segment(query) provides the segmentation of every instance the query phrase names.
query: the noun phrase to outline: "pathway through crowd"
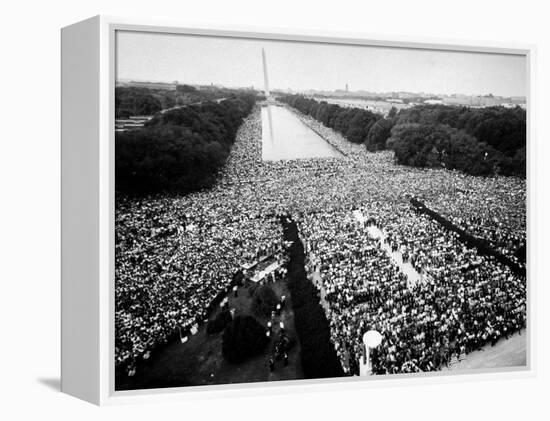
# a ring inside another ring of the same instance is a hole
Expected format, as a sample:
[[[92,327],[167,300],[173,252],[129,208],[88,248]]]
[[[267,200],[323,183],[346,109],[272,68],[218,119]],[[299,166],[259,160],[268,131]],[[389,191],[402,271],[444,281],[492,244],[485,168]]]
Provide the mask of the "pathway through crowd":
[[[374,225],[369,225],[367,228],[368,235],[372,238],[381,240],[381,247],[392,259],[400,269],[407,277],[409,287],[414,287],[418,282],[422,280],[422,276],[415,269],[410,262],[404,262],[402,254],[400,251],[393,251],[390,245],[385,240],[385,236],[382,230]],[[353,212],[353,214],[356,220],[362,223],[366,223],[367,218],[359,211],[357,210]]]

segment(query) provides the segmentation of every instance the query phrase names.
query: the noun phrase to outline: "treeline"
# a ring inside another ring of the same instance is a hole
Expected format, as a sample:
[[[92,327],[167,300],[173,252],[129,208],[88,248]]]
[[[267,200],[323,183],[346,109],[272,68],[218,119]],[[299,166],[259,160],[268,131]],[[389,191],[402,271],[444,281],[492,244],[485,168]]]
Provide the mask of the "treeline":
[[[289,249],[288,278],[287,283],[292,299],[296,330],[299,337],[301,348],[301,363],[305,378],[316,378],[343,377],[344,373],[333,345],[330,340],[330,327],[320,303],[317,289],[307,277],[305,269],[305,255],[302,242],[299,237],[296,223],[283,217],[284,240],[292,243]]]
[[[388,149],[394,150],[397,163],[410,166],[455,169],[473,175],[489,175],[496,174],[526,176],[526,111],[519,107],[513,108],[496,107],[478,108],[438,105],[419,105],[398,111],[393,107],[384,119],[379,115],[358,108],[346,108],[297,95],[278,98],[286,103],[341,133],[351,142],[364,144],[368,151]]]
[[[171,192],[183,194],[212,186],[215,181],[217,173],[225,162],[235,139],[236,133],[244,118],[249,114],[256,100],[256,96],[252,94],[239,94],[218,103],[208,102],[176,109],[157,115],[141,129],[121,132],[117,132],[115,141],[116,191],[130,194],[145,194]]]
[[[287,104],[303,113],[311,116],[326,126],[331,128],[339,132],[351,142],[356,143],[365,143],[371,129],[376,122],[381,119],[381,116],[366,110],[343,107],[325,102],[320,102],[297,94],[278,98],[278,100]]]
[[[446,125],[424,125],[416,123],[396,124],[391,131],[391,137],[387,142],[388,148],[395,150],[395,158],[398,164],[420,167],[455,169],[473,175],[490,175],[496,173],[508,175],[520,175],[525,156],[523,154],[523,161],[519,154],[517,159],[509,158],[485,143],[479,141],[465,132]]]
[[[126,118],[130,116],[147,115],[151,115],[159,112],[162,108],[162,103],[161,99],[163,95],[162,93],[156,94],[148,88],[127,87],[115,87],[115,118]]]
[[[207,90],[199,90],[190,85],[182,84],[176,86],[176,90],[146,88],[142,87],[122,86],[115,88],[115,118],[127,118],[131,116],[148,115],[152,115],[164,109],[168,109],[177,106],[188,105],[199,102],[206,101],[211,101],[222,98],[228,98],[234,95],[240,95],[243,91],[229,89],[220,87]]]
[[[421,167],[443,167],[449,169],[456,169],[472,175],[490,175],[495,174],[525,176],[526,172],[526,111],[518,107],[510,109],[502,107],[474,108],[434,105],[422,105],[402,110],[387,122],[392,126],[391,135],[385,146],[394,150],[396,159],[399,164]]]
[[[506,108],[499,106],[480,108],[475,108],[440,105],[419,105],[411,108],[400,110],[395,119],[395,124],[417,123],[423,125],[446,125],[461,130],[477,139],[480,143],[484,143],[512,158],[518,150],[526,147],[526,111],[520,107]]]

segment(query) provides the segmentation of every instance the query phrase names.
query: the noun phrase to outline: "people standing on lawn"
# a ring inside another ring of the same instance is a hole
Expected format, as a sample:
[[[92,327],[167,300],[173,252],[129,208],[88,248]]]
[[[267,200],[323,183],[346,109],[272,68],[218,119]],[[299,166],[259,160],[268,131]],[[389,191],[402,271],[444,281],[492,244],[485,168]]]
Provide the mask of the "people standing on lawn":
[[[343,359],[356,361],[361,353],[361,336],[368,329],[375,328],[383,334],[383,342],[372,360],[374,373],[391,373],[405,370],[433,370],[445,365],[453,352],[471,351],[523,329],[526,318],[526,278],[512,273],[506,267],[462,244],[457,237],[411,209],[408,198],[416,197],[471,234],[485,239],[502,253],[515,259],[526,242],[526,182],[513,177],[474,177],[447,170],[416,169],[395,165],[391,151],[368,153],[363,145],[350,144],[337,133],[305,117],[300,118],[346,155],[340,158],[261,161],[261,121],[258,113],[253,113],[242,125],[216,185],[211,189],[180,196],[133,198],[117,195],[115,214],[115,363],[132,367],[155,347],[166,342],[178,328],[185,331],[205,320],[213,300],[221,294],[231,294],[232,276],[271,253],[281,257],[284,253],[280,216],[289,214],[297,223],[309,257],[315,258],[311,268],[319,267],[321,277],[319,287],[325,291],[332,339]],[[367,217],[373,217],[392,249],[401,251],[424,279],[415,286],[409,285],[405,276],[380,247],[380,241],[368,237],[365,225],[354,219],[353,210],[359,210]],[[282,278],[288,274],[284,265],[275,273]],[[275,308],[271,320],[275,323]]]
[[[377,374],[401,372],[405,370],[433,371],[448,363],[453,353],[463,355],[488,343],[495,344],[498,339],[521,329],[525,321],[526,287],[525,278],[513,273],[510,268],[463,245],[458,239],[426,216],[416,214],[410,207],[394,208],[391,214],[382,211],[385,205],[381,205],[378,214],[388,242],[406,249],[415,268],[423,274],[423,280],[412,286],[406,276],[381,246],[380,240],[372,237],[351,214],[342,212],[342,216],[328,212],[305,216],[300,221],[301,229],[312,250],[312,258],[320,268],[323,289],[330,309],[327,313],[335,346],[343,364],[348,350],[353,361],[361,356],[362,334],[370,329],[377,329],[383,336],[383,341],[372,360],[373,372]]]

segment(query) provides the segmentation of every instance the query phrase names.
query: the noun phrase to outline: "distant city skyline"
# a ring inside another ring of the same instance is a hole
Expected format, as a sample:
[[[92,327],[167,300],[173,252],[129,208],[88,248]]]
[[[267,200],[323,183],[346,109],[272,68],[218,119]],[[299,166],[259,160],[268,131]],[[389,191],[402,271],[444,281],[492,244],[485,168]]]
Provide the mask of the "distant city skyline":
[[[265,40],[119,31],[117,35],[117,80],[174,82],[202,85],[216,84],[231,87],[251,87],[263,90],[262,47],[265,50],[271,90],[288,90],[300,91],[315,90],[324,91],[345,90],[348,84],[350,92],[363,91],[383,93],[394,92],[426,93],[440,95],[462,94],[466,95],[525,96],[527,78],[526,57],[521,55],[493,54],[401,48]]]

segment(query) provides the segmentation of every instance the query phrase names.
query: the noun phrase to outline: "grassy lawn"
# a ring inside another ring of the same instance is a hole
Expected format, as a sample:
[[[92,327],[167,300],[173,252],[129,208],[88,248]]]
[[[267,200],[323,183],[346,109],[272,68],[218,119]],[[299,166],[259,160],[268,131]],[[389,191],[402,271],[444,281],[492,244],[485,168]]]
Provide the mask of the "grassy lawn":
[[[206,324],[202,325],[196,334],[183,344],[178,340],[171,343],[153,357],[147,366],[139,368],[135,376],[117,378],[115,390],[123,390],[201,385],[256,382],[282,380],[301,379],[303,375],[300,359],[300,344],[295,330],[291,296],[285,280],[269,283],[278,297],[284,294],[287,298],[287,303],[280,317],[276,317],[270,343],[264,353],[239,364],[228,363],[222,356],[222,332],[209,335],[206,331]],[[279,336],[279,320],[283,320],[287,335],[296,342],[288,354],[288,364],[285,368],[283,361],[276,361],[274,371],[270,372],[267,362],[273,351],[274,344]],[[237,298],[231,293],[229,297],[229,308],[235,308],[235,314],[251,314],[250,308],[252,303],[248,286],[239,287]],[[220,311],[218,307],[210,316],[211,320]],[[256,317],[265,327],[267,319]]]

